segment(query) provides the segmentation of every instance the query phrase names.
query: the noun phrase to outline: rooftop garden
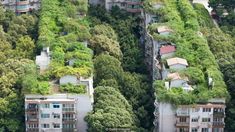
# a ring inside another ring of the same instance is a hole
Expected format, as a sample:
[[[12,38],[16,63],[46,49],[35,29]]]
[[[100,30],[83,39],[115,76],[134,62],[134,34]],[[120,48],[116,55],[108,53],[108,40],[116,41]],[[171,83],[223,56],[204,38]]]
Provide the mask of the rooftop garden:
[[[89,30],[89,24],[85,15],[87,11],[88,4],[87,0],[42,0],[39,24],[39,35],[37,43],[38,47],[40,50],[44,47],[50,47],[50,53],[51,59],[49,68],[42,76],[47,76],[46,79],[43,77],[39,77],[41,81],[47,81],[53,79],[58,79],[66,75],[74,75],[78,77],[82,77],[87,78],[91,76],[93,72],[93,66],[92,59],[93,53],[91,49],[87,48],[86,43],[90,36]],[[70,87],[66,88],[63,86],[61,91],[67,91],[74,92],[74,88]],[[83,91],[81,87],[80,91]],[[76,94],[78,91],[75,91]]]
[[[216,62],[214,57],[209,48],[206,39],[199,35],[198,36],[199,28],[199,23],[197,19],[196,13],[193,8],[189,1],[185,0],[176,1],[168,0],[163,0],[164,4],[164,7],[157,9],[151,8],[156,12],[159,10],[161,18],[159,19],[159,23],[156,23],[149,26],[150,33],[156,40],[161,41],[170,41],[176,44],[177,47],[176,56],[186,59],[189,63],[190,69],[186,69],[186,71],[182,73],[190,77],[188,78],[197,86],[194,90],[190,92],[185,92],[181,89],[175,89],[167,90],[164,85],[164,80],[159,80],[155,81],[154,85],[156,89],[156,93],[158,100],[163,101],[170,102],[174,104],[192,104],[198,102],[206,102],[212,98],[228,98],[228,94],[226,86],[223,80],[223,77]],[[155,31],[159,25],[167,25],[174,31],[168,36],[163,38]],[[212,88],[209,88],[208,83],[208,79],[210,76],[213,80],[214,84]],[[158,15],[159,13],[155,14]]]

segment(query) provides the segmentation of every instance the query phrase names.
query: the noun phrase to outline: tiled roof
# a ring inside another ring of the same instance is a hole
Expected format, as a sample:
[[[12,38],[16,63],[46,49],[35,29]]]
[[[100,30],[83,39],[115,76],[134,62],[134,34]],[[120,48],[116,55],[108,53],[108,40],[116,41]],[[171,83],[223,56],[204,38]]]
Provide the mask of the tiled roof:
[[[165,26],[159,26],[157,29],[158,33],[167,32],[172,32],[172,31],[169,27]]]
[[[176,50],[175,46],[171,45],[166,45],[168,46],[162,46],[160,49],[160,55],[169,53],[173,52],[177,51]]]
[[[168,59],[167,60],[168,67],[169,66],[177,64],[181,64],[187,66],[188,66],[187,60],[180,58],[177,57]]]
[[[171,73],[167,75],[168,78],[172,80],[184,80],[188,81],[188,78],[186,77],[181,77],[179,73],[177,72],[173,73]]]

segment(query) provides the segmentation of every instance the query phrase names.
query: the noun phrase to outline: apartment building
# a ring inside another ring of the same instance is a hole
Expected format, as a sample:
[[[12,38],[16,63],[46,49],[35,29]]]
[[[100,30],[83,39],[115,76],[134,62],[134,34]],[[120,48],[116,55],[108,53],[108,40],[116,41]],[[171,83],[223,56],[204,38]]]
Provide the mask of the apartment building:
[[[112,10],[110,9],[114,6],[117,6],[122,9],[126,10],[127,12],[134,13],[141,13],[142,11],[142,1],[140,0],[102,0],[104,1],[98,0],[90,0],[90,4],[97,5],[99,4],[105,6],[106,10]]]
[[[77,100],[76,96],[71,96],[64,94],[59,94],[55,95],[50,95],[46,96],[40,95],[26,95],[25,98],[25,114],[26,128],[26,132],[73,132],[77,131],[76,123],[77,109],[78,105],[77,105],[79,100]]]
[[[87,125],[85,121],[84,122],[84,118],[92,109],[92,103],[90,102],[88,97],[84,95],[72,94],[61,94],[45,95],[27,94],[29,95],[25,95],[25,118],[26,132],[75,132],[79,131],[84,132],[87,130]]]
[[[18,14],[24,14],[33,10],[38,10],[40,8],[40,4],[41,0],[0,0],[1,4],[7,9],[9,9],[17,13]]]
[[[206,103],[200,103],[193,105],[181,105],[177,107],[177,108],[172,105],[168,103],[159,103],[155,102],[155,107],[158,109],[155,109],[154,116],[155,114],[155,119],[154,124],[156,127],[155,131],[158,132],[164,132],[168,131],[175,132],[224,132],[224,128],[225,122],[224,124],[225,112],[225,100],[221,99],[212,99]]]

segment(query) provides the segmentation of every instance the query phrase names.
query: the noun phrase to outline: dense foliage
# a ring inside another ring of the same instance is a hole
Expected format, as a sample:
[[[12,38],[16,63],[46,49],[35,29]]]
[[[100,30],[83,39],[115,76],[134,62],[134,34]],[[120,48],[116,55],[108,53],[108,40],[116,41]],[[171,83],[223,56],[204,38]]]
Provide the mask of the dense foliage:
[[[211,52],[205,39],[199,35],[199,23],[197,19],[197,15],[189,1],[185,0],[176,1],[168,0],[164,0],[164,7],[157,9],[161,14],[162,18],[160,18],[158,23],[168,25],[174,31],[171,35],[166,38],[162,39],[163,40],[167,40],[172,42],[176,44],[177,48],[176,56],[178,57],[185,58],[188,62],[190,67],[194,67],[198,73],[203,73],[203,75],[200,75],[198,79],[196,78],[191,78],[194,76],[193,72],[188,72],[189,76],[196,85],[196,88],[192,92],[186,93],[184,91],[174,90],[167,90],[163,87],[162,83],[157,81],[155,84],[157,96],[160,100],[165,101],[170,101],[176,104],[191,104],[199,101],[202,102],[206,102],[208,99],[213,98],[220,97],[224,98],[228,97],[228,93],[226,89],[225,83],[224,83],[222,74],[220,73],[219,68],[212,53]],[[213,78],[214,84],[213,88],[209,90],[207,82],[208,77]],[[157,26],[153,26],[156,28],[150,32],[156,40],[162,40],[159,36],[155,31]],[[205,81],[199,81],[203,79]]]
[[[88,121],[89,127],[88,131],[91,132],[97,131],[98,132],[106,131],[109,129],[122,128],[131,129],[135,128],[134,120],[135,120],[134,114],[133,114],[131,106],[125,98],[116,88],[100,86],[95,88],[95,93],[94,95],[95,99],[93,111],[93,114],[89,114],[86,118],[87,123]]]
[[[113,87],[122,94],[131,106],[135,119],[132,127],[128,126],[127,127],[136,131],[150,131],[152,124],[152,118],[153,104],[152,93],[151,89],[150,84],[146,75],[135,73],[130,72],[144,72],[144,68],[139,66],[139,64],[143,65],[143,57],[143,52],[140,46],[138,46],[137,36],[139,35],[134,33],[139,31],[137,24],[135,26],[132,22],[138,18],[132,17],[127,13],[117,8],[113,8],[111,12],[106,12],[103,8],[98,6],[99,7],[93,7],[90,11],[90,19],[92,22],[91,34],[92,34],[90,46],[94,49],[95,56],[94,63],[94,85],[98,87]],[[108,115],[105,112],[105,117],[100,116],[100,119],[97,118],[99,112],[95,112],[98,111],[99,110],[94,110],[88,117],[94,117],[93,123],[102,120],[109,120],[110,122],[114,122],[119,121],[115,119],[111,120],[113,114],[117,113],[114,111],[109,111]],[[99,130],[106,127],[105,123],[100,126],[95,125],[89,122],[89,126],[94,130]],[[97,41],[93,42],[96,36],[101,36],[107,40],[107,42],[101,41]],[[105,105],[105,108],[96,104],[103,109],[98,109],[102,112],[104,108],[105,109],[109,109],[109,107]],[[126,123],[123,121],[121,121],[120,123]]]
[[[228,86],[228,90],[231,96],[231,100],[227,103],[226,115],[227,115],[225,119],[226,123],[225,122],[226,126],[225,129],[230,132],[231,131],[235,131],[235,128],[233,124],[235,123],[235,118],[234,116],[235,112],[235,107],[234,102],[235,98],[234,89],[234,83],[235,77],[234,79],[235,70],[234,72],[235,64],[235,42],[233,37],[225,33],[218,28],[216,28],[213,24],[209,25],[205,23],[212,23],[207,21],[211,20],[211,18],[209,14],[205,8],[201,5],[197,4],[198,5],[194,5],[194,9],[197,11],[198,15],[206,19],[199,19],[203,21],[201,21],[201,29],[203,33],[206,37],[211,51],[213,52],[218,64],[219,64],[221,70],[224,75],[224,79],[227,86]]]
[[[29,59],[33,59],[35,54],[35,38],[37,38],[36,31],[37,33],[37,16],[33,15],[26,15],[16,16],[12,11],[4,10],[2,6],[0,6],[0,68],[0,91],[1,89],[0,98],[0,131],[7,132],[7,131],[16,132],[24,132],[24,119],[22,115],[24,115],[24,106],[23,93],[26,89],[35,85],[34,89],[38,87],[38,83],[37,81],[30,83],[31,79],[26,78],[32,77],[36,77],[36,71],[34,62]]]
[[[223,31],[235,37],[235,6],[235,1],[233,0],[209,0],[209,4],[213,9],[213,11],[217,14],[213,16],[217,19],[218,23]]]
[[[79,78],[81,76],[86,78],[91,76],[93,71],[92,57],[93,53],[90,49],[86,47],[87,43],[87,39],[90,37],[89,30],[89,25],[85,15],[87,11],[87,0],[78,1],[70,0],[72,1],[62,0],[43,0],[41,4],[41,8],[39,26],[39,35],[37,43],[40,51],[42,47],[49,47],[51,51],[51,61],[49,70],[46,72],[51,80],[55,78],[57,79],[66,75],[74,75]],[[70,87],[66,88],[62,87],[61,91],[70,91],[79,92],[80,90],[77,91]],[[41,79],[45,82],[46,80]]]

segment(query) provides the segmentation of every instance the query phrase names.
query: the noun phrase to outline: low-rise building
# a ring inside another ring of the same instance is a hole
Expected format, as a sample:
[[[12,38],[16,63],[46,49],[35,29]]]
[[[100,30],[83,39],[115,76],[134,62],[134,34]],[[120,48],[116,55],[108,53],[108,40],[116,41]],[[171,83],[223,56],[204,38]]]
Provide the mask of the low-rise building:
[[[173,58],[167,59],[167,65],[168,65],[170,69],[180,70],[187,69],[185,68],[189,65],[188,64],[187,60],[186,60],[182,58],[175,57]]]
[[[36,65],[39,67],[40,71],[41,72],[42,72],[48,68],[50,63],[50,54],[49,47],[45,47],[47,48],[43,48],[43,50],[42,50],[40,55],[36,56]]]
[[[174,56],[176,51],[176,47],[173,45],[163,45],[162,47],[161,45],[160,52],[161,59],[172,57]]]
[[[17,13],[18,14],[24,14],[33,10],[38,10],[40,8],[40,4],[41,0],[1,0],[0,2],[5,8],[13,11]]]
[[[174,31],[167,26],[159,26],[157,29],[157,31],[160,35],[167,36]]]

